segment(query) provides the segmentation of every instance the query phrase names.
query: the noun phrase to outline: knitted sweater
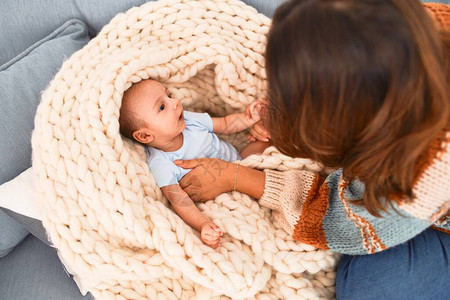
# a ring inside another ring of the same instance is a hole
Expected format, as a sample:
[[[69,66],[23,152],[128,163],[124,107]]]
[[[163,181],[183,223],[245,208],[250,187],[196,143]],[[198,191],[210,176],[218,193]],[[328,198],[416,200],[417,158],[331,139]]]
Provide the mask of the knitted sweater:
[[[293,171],[281,172],[266,170],[265,189],[259,203],[273,210],[273,217],[291,234],[295,240],[324,249],[346,254],[364,254],[378,252],[409,240],[430,226],[450,233],[450,129],[446,129],[433,143],[419,162],[419,170],[415,177],[412,202],[396,201],[391,208],[381,214],[381,218],[373,216],[362,206],[353,205],[351,200],[361,199],[364,193],[364,184],[357,180],[348,182],[343,179],[341,168],[324,179],[315,173],[306,171]],[[450,6],[441,4],[426,4],[425,6],[433,16],[438,26],[444,30],[450,30]]]

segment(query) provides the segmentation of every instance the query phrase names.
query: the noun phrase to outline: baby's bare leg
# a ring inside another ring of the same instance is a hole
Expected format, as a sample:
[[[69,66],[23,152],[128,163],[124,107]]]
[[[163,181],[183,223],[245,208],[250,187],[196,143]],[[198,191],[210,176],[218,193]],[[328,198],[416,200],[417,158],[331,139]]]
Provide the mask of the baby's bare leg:
[[[243,160],[244,159],[253,154],[259,154],[263,152],[267,147],[271,146],[270,140],[269,142],[265,142],[257,140],[258,141],[251,142],[242,150],[240,154]]]

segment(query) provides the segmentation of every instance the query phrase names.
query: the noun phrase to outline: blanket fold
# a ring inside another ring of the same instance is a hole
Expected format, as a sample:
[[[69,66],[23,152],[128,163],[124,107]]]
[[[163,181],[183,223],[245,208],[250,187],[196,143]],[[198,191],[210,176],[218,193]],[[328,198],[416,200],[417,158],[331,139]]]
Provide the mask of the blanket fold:
[[[333,298],[335,254],[296,243],[270,218],[270,212],[248,196],[235,192],[221,195],[215,200],[199,205],[200,209],[226,231],[220,246],[216,251],[202,243],[197,232],[184,223],[170,208],[157,186],[147,166],[143,147],[124,138],[119,133],[118,117],[123,93],[135,82],[149,78],[161,80],[188,110],[207,111],[214,115],[223,115],[242,110],[265,91],[264,50],[270,20],[251,7],[238,0],[211,1],[207,0],[163,0],[148,3],[118,15],[91,41],[67,60],[44,93],[37,111],[32,139],[33,153],[33,168],[36,179],[37,201],[43,216],[43,223],[65,266],[83,290],[90,291],[96,299],[224,299],[229,298],[280,299]],[[323,170],[321,166],[309,160],[286,157],[273,148],[268,148],[263,155],[249,157],[241,164],[259,168]],[[246,142],[242,133],[228,138],[239,150]]]

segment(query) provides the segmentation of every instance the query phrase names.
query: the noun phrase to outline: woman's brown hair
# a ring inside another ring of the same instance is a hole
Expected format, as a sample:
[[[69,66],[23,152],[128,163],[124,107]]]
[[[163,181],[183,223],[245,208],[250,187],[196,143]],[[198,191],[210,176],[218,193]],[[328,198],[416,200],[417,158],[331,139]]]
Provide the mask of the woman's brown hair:
[[[448,33],[440,35],[420,2],[415,0],[291,0],[282,5],[275,13],[272,26],[269,32],[266,53],[266,67],[268,80],[269,116],[269,130],[273,143],[282,153],[295,157],[309,157],[330,167],[342,168],[345,180],[358,179],[365,183],[365,197],[359,201],[376,217],[399,195],[407,201],[413,198],[412,188],[420,157],[448,124],[450,112],[449,98]]]

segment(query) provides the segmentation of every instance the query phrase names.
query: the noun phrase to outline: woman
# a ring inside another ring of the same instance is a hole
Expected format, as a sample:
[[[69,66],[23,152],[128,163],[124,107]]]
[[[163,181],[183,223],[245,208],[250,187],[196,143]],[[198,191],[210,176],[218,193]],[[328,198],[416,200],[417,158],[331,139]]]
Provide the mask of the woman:
[[[261,171],[216,160],[203,159],[180,162],[180,166],[194,169],[179,183],[195,201],[207,200],[234,189],[258,199],[260,204],[278,211],[275,215],[297,241],[344,254],[338,268],[337,297],[344,299],[402,298],[407,299],[444,299],[450,289],[450,225],[448,221],[450,205],[450,140],[449,118],[450,114],[449,88],[450,32],[437,32],[434,22],[444,30],[450,30],[450,8],[445,5],[428,6],[435,15],[433,22],[418,0],[343,0],[337,1],[305,0],[285,2],[275,13],[267,41],[266,62],[268,85],[268,107],[267,130],[275,147],[288,156],[311,158],[337,170],[325,178],[312,172],[302,171],[279,172],[270,170]],[[261,139],[267,134],[261,123],[252,130],[253,137]],[[209,177],[203,169],[212,165],[219,167],[208,169],[208,174],[217,171],[223,176]]]

